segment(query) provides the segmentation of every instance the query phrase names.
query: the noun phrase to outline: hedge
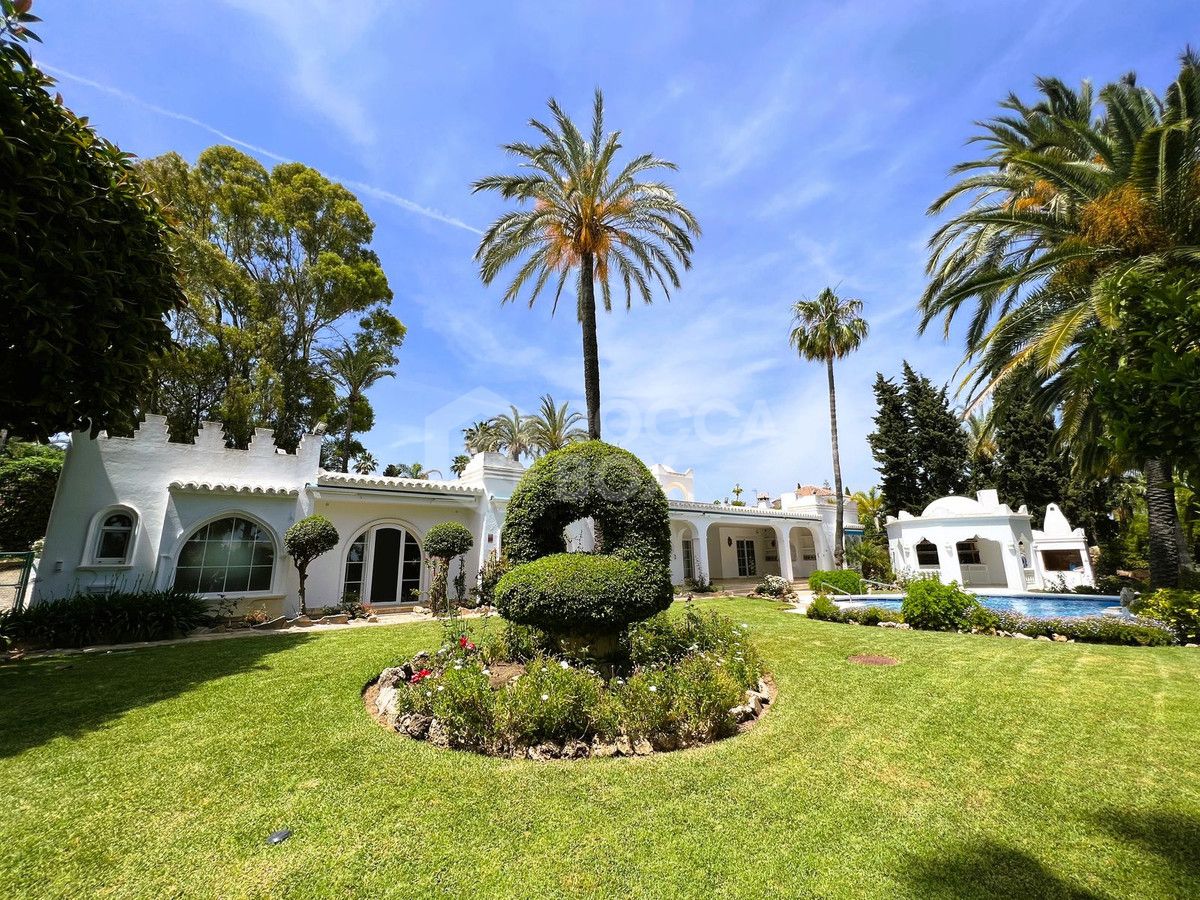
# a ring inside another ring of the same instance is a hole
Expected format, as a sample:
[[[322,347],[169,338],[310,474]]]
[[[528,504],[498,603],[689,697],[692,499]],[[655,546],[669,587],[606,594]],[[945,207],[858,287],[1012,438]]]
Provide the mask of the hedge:
[[[835,593],[860,594],[864,593],[864,583],[861,576],[857,571],[849,569],[841,570],[818,570],[811,573],[808,578],[809,588],[817,593]]]
[[[184,635],[214,620],[206,602],[197,596],[168,589],[160,591],[118,591],[105,594],[80,593],[61,599],[36,603],[19,612],[0,613],[0,635],[7,641],[26,648],[72,648],[98,644],[161,640]]]
[[[45,536],[57,483],[63,464],[62,456],[34,455],[20,458],[0,460],[0,550],[24,551],[29,549],[34,542]]]

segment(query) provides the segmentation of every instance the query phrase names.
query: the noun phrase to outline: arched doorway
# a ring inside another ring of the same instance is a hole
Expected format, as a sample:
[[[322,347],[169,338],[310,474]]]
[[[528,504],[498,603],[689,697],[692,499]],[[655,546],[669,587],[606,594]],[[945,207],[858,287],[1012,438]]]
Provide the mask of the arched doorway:
[[[797,579],[805,579],[814,571],[819,568],[818,561],[818,551],[813,533],[808,527],[799,526],[791,529],[790,540],[790,548],[792,559],[793,569],[792,578]]]
[[[373,605],[396,603],[414,603],[418,601],[422,577],[422,553],[416,536],[409,530],[397,524],[379,524],[366,529],[351,542],[346,554],[343,583],[343,597],[354,596]]]

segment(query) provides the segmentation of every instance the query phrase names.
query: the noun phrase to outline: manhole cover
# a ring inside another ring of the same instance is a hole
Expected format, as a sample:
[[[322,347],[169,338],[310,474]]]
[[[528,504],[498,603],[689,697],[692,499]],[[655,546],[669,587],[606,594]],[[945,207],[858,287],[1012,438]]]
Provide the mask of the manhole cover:
[[[899,660],[888,656],[865,654],[867,655],[855,655],[848,657],[848,661],[857,664],[869,666],[890,666],[898,664]]]

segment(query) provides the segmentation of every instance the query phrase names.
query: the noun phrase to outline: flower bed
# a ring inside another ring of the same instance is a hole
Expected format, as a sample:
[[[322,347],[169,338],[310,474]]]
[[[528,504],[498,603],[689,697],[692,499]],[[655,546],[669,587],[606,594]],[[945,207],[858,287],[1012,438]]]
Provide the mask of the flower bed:
[[[584,658],[570,658],[552,650],[556,643],[535,630],[507,624],[498,630],[485,620],[470,631],[452,620],[443,646],[435,652],[423,651],[404,663],[384,670],[365,693],[368,708],[379,721],[399,733],[440,746],[498,756],[541,760],[643,755],[705,744],[737,733],[752,724],[773,699],[773,687],[745,627],[714,613],[700,614],[689,607],[682,616],[660,614],[630,627],[623,637],[619,656],[600,665]]]

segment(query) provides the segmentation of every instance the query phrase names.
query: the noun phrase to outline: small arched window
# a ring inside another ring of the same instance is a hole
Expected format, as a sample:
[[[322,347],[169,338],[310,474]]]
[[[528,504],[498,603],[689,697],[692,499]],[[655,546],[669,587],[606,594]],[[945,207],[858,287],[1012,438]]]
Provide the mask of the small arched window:
[[[110,565],[124,564],[128,561],[133,542],[135,519],[132,513],[125,511],[114,511],[104,515],[97,530],[94,548],[94,560],[97,564]]]
[[[915,545],[916,554],[918,565],[923,568],[937,568],[940,564],[940,560],[938,550],[936,545],[927,539],[923,539]]]
[[[257,524],[245,518],[229,516],[200,527],[186,541],[181,551],[175,572],[174,586],[180,590],[195,593],[235,593],[270,590],[274,563],[274,545],[269,534]]]

